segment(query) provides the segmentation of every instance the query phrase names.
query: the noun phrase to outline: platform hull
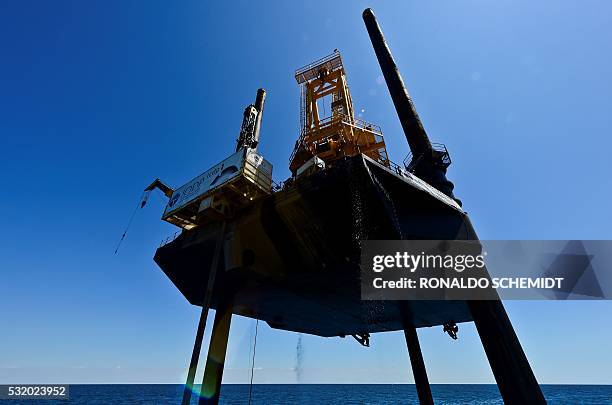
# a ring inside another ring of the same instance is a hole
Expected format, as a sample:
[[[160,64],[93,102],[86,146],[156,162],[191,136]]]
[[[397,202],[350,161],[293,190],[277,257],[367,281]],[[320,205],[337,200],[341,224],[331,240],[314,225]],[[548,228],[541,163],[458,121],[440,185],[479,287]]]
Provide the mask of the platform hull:
[[[235,314],[260,319],[275,328],[323,336],[335,336],[401,330],[406,322],[417,327],[440,325],[448,321],[463,322],[472,320],[467,305],[459,301],[362,301],[360,295],[360,240],[413,239],[476,239],[471,223],[457,204],[413,179],[396,173],[359,154],[340,162],[323,172],[298,180],[293,185],[260,200],[238,213],[228,223],[212,301],[213,309],[222,297],[233,296]],[[182,233],[177,239],[157,249],[155,260],[169,278],[192,305],[202,304],[215,242],[219,235],[220,224],[214,222]]]

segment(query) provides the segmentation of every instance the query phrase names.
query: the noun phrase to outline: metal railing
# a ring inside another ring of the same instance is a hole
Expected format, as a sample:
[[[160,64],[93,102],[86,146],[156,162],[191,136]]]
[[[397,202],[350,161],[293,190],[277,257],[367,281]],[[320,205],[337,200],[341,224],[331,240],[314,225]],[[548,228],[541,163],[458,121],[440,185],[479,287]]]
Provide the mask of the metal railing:
[[[379,135],[382,136],[382,132],[381,128],[377,125],[367,122],[358,118],[352,118],[352,123],[350,122],[345,122],[348,124],[358,128],[366,130],[375,134],[375,135]]]
[[[447,149],[445,145],[441,143],[431,143],[432,149],[432,157],[436,158],[437,163],[447,168],[452,162],[449,154]],[[412,173],[415,171],[418,164],[424,157],[424,154],[421,154],[415,157],[410,151],[403,160],[403,164],[406,170]]]
[[[394,162],[388,159],[387,162],[389,165],[389,169],[396,173],[397,174],[403,177],[405,176],[405,170],[407,170]]]
[[[296,70],[295,75],[296,81],[300,84],[310,80],[315,77],[316,77],[318,69],[324,66],[328,68],[329,71],[333,71],[339,67],[342,67],[342,62],[339,51],[335,49],[333,53],[313,62],[310,63]]]
[[[303,138],[306,132],[314,130],[318,130],[337,123],[343,123],[351,126],[369,131],[377,135],[382,135],[382,129],[377,125],[373,124],[361,119],[353,117],[343,114],[337,114],[335,115],[329,116],[319,120],[319,128],[308,128],[310,129],[303,128],[301,132],[300,138]]]
[[[162,247],[171,242],[175,240],[182,232],[182,230],[178,230],[169,236],[164,239],[160,242],[159,247]]]
[[[358,118],[351,117],[344,114],[335,115],[329,116],[320,120],[318,128],[302,128],[298,139],[290,156],[289,162],[293,161],[296,153],[304,143],[304,139],[307,133],[319,131],[335,124],[342,123],[357,128],[368,131],[378,136],[382,136],[382,131],[379,126]]]

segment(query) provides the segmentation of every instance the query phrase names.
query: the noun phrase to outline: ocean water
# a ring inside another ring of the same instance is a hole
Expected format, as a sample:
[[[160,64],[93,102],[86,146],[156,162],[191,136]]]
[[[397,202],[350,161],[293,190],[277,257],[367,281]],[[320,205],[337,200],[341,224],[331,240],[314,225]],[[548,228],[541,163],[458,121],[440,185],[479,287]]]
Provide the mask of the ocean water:
[[[418,403],[415,386],[390,384],[378,385],[337,385],[333,384],[319,385],[304,384],[298,385],[269,385],[253,385],[251,403],[256,404],[407,404]],[[180,404],[182,396],[182,385],[70,385],[70,401],[24,401],[24,403],[57,404],[103,404],[107,405],[124,404]],[[549,404],[612,404],[612,386],[582,385],[543,385],[542,389]],[[432,392],[436,404],[503,404],[496,385],[432,385]],[[249,396],[249,385],[222,385],[221,404],[248,404]],[[194,394],[191,404],[197,404],[197,398]],[[6,403],[16,403],[14,400]]]

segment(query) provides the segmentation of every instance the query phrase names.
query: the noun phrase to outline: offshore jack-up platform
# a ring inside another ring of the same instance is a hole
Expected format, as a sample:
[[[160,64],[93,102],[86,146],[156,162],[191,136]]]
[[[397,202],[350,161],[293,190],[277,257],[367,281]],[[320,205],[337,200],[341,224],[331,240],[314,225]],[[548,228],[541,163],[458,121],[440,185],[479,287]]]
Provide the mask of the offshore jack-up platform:
[[[337,51],[296,71],[295,78],[301,89],[301,132],[290,159],[291,178],[278,187],[272,182],[272,165],[257,153],[266,92],[260,88],[255,104],[246,107],[235,153],[180,188],[173,190],[157,180],[146,189],[160,188],[169,199],[162,219],[182,228],[181,234],[157,248],[154,260],[190,303],[202,307],[182,404],[189,404],[209,307],[216,309],[211,341],[200,394],[200,403],[218,403],[232,313],[264,321],[274,328],[328,337],[353,335],[361,344],[368,345],[370,333],[404,330],[420,403],[433,403],[416,328],[474,321],[504,401],[508,403],[545,403],[544,398],[503,306],[500,301],[378,301],[374,304],[360,299],[360,241],[399,239],[426,240],[476,240],[477,236],[467,215],[453,194],[453,185],[445,176],[451,159],[444,145],[431,143],[418,116],[372,11],[368,8],[362,15],[412,154],[402,168],[389,160],[380,128],[356,118],[341,57]],[[330,116],[320,118],[319,108],[325,100],[329,100]]]

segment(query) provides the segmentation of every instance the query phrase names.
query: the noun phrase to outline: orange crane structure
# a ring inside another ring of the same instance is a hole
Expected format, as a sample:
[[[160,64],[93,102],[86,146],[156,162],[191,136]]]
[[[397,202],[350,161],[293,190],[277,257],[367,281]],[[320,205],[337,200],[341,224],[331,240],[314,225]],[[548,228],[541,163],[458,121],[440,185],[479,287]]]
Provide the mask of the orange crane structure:
[[[336,49],[332,54],[298,69],[295,73],[295,78],[301,89],[300,112],[301,132],[290,159],[290,171],[295,174],[297,170],[315,156],[327,165],[338,159],[363,154],[388,167],[389,161],[385,143],[380,128],[355,117],[353,105],[341,56]],[[329,116],[319,117],[322,106],[324,112],[329,111]],[[325,109],[324,105],[329,105],[329,109]]]

